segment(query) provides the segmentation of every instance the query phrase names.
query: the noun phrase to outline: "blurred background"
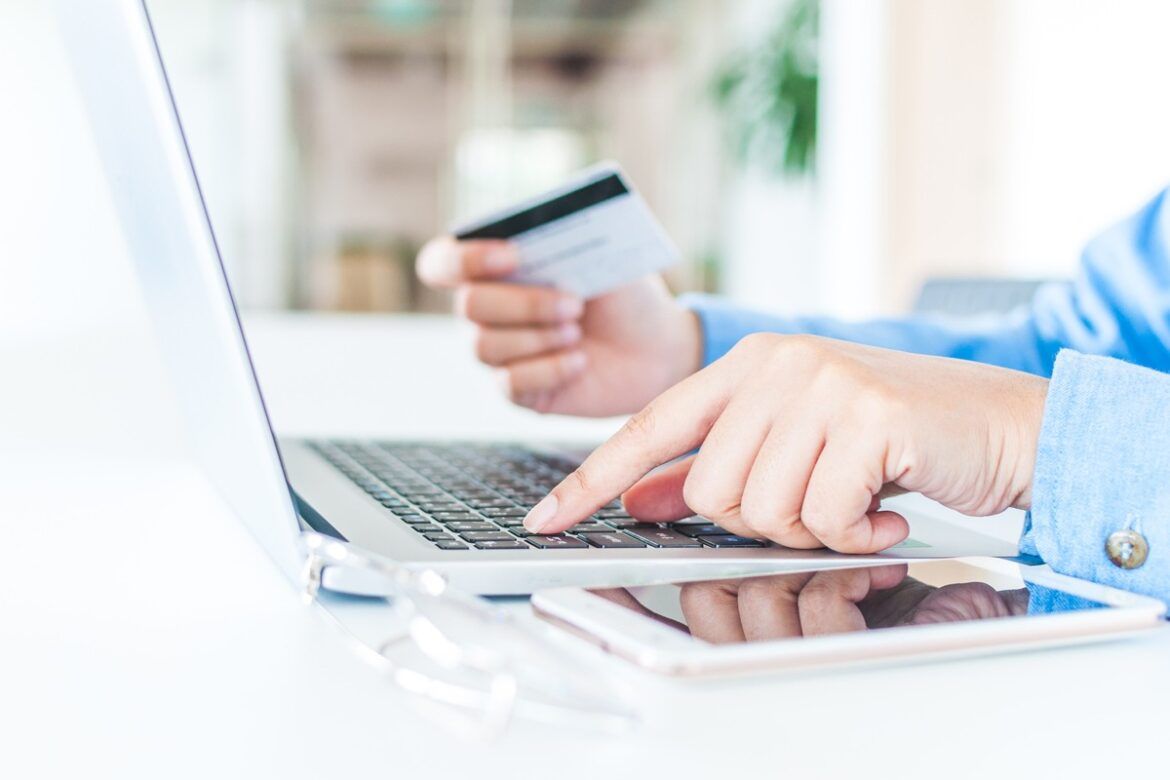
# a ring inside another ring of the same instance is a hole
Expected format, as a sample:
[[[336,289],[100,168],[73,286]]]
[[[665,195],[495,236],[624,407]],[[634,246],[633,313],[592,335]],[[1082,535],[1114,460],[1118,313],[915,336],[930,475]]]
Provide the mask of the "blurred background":
[[[435,312],[448,302],[418,286],[410,268],[419,245],[452,223],[549,186],[589,163],[609,158],[623,164],[687,259],[669,278],[674,289],[722,292],[755,307],[859,317],[906,310],[927,279],[956,277],[1036,279],[1069,277],[1085,240],[1170,183],[1170,107],[1164,81],[1170,70],[1170,4],[1146,0],[211,0],[149,0],[237,296],[246,309]],[[0,140],[0,250],[5,254],[0,323],[21,325],[47,290],[84,312],[99,309],[115,283],[87,258],[95,242],[117,240],[82,114],[46,7],[36,0],[5,0],[0,6],[0,73],[5,109]]]

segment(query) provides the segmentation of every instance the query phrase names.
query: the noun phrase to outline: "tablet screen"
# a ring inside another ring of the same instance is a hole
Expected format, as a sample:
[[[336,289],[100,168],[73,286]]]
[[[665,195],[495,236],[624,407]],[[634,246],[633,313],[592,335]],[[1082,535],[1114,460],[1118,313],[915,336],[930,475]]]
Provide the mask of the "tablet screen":
[[[876,629],[966,621],[996,620],[1045,613],[1106,609],[1106,605],[1026,581],[1017,565],[1011,574],[950,560],[895,565],[626,588],[595,589],[590,592],[709,643],[730,643],[791,638]]]

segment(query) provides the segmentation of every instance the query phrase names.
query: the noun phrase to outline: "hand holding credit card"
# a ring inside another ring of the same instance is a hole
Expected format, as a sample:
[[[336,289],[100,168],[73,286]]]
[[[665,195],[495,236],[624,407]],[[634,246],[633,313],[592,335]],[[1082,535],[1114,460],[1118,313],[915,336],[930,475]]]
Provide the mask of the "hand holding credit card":
[[[508,239],[516,246],[520,267],[504,280],[520,284],[549,286],[586,298],[594,297],[645,275],[659,271],[679,261],[678,252],[646,204],[616,165],[607,163],[583,171],[562,186],[478,220],[456,226],[452,231],[457,239]]]

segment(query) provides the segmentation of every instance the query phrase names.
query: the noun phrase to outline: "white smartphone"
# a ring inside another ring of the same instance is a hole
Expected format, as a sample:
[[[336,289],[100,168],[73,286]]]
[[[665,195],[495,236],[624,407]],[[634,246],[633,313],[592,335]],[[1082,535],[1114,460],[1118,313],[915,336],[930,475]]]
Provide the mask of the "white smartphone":
[[[606,589],[561,588],[535,593],[531,604],[538,615],[645,669],[668,675],[691,676],[742,674],[756,671],[881,662],[910,657],[967,655],[1101,640],[1156,627],[1166,614],[1162,601],[1054,574],[1047,566],[1032,566],[991,558],[961,558],[737,578]]]

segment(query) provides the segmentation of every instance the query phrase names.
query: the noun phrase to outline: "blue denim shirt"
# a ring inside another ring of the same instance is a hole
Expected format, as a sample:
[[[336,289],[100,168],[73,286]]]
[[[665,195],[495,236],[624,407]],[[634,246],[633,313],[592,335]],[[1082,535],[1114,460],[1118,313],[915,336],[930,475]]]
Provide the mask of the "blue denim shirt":
[[[689,295],[683,300],[699,315],[704,336],[704,363],[712,362],[751,332],[807,333],[900,350],[974,360],[1051,377],[1034,476],[1033,501],[1020,543],[1022,552],[1038,554],[1058,572],[1170,600],[1170,193],[1163,191],[1136,214],[1101,234],[1086,246],[1075,282],[1041,287],[1028,308],[1008,317],[959,320],[924,316],[855,323],[819,317],[783,317],[744,310],[716,298]],[[1149,543],[1149,556],[1144,566],[1126,571],[1112,564],[1105,551],[1105,539],[1120,528],[1140,531]]]

